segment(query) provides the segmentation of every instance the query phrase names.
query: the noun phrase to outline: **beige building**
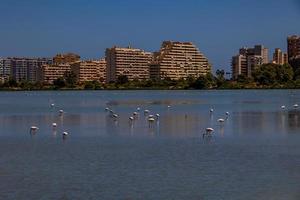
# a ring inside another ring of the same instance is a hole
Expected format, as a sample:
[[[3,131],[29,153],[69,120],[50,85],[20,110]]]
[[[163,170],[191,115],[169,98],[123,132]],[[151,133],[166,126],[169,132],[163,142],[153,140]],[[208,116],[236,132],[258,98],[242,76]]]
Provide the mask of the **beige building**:
[[[237,55],[232,58],[232,69],[233,79],[237,79],[238,75],[244,74],[244,75],[248,74],[248,70],[247,57],[243,55]]]
[[[44,65],[38,68],[37,72],[38,80],[38,81],[50,84],[52,84],[54,80],[64,76],[66,72],[70,72],[71,70],[71,65],[69,64],[58,64],[60,65],[55,64],[53,65]]]
[[[280,48],[276,48],[274,53],[273,54],[273,63],[276,64],[282,65],[288,63],[288,58],[287,53],[282,52]]]
[[[58,65],[63,64],[73,63],[76,62],[80,61],[80,56],[76,54],[72,53],[69,53],[65,54],[57,54],[53,59],[54,64]]]
[[[144,80],[149,79],[149,65],[153,57],[152,53],[144,51],[140,49],[135,49],[130,47],[126,48],[113,47],[106,49],[106,82],[115,82],[120,75],[126,75],[129,80]]]
[[[72,64],[71,65],[71,71],[76,75],[78,83],[83,83],[89,81],[94,81],[105,82],[106,76],[106,63],[105,59],[100,59],[102,60],[86,61],[76,62]]]
[[[39,67],[38,66],[37,73],[37,80],[45,83],[52,84],[54,80],[55,80],[64,76],[66,72],[71,72],[71,64],[78,62],[80,62],[80,56],[76,54],[72,53],[69,53],[65,54],[57,54],[53,59],[53,64],[46,64]]]
[[[154,53],[154,59],[150,66],[150,79],[160,79],[169,78],[175,80],[181,79],[181,78],[185,79],[190,76],[198,78],[200,75],[204,75],[212,71],[209,65],[208,60],[199,50],[193,43],[189,42],[182,42],[164,41],[159,52]]]
[[[236,80],[239,75],[243,75],[247,77],[251,77],[256,67],[260,65],[269,63],[268,51],[267,47],[266,49],[263,45],[255,45],[254,48],[247,48],[245,47],[240,49],[238,55],[232,57],[232,78]]]

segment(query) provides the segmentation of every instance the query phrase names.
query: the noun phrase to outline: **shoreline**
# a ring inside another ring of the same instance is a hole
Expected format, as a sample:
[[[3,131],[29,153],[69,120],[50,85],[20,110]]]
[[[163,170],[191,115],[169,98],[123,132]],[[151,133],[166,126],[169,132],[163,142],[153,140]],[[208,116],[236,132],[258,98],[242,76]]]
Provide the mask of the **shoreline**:
[[[34,91],[41,91],[39,92],[48,91],[53,91],[62,92],[67,91],[65,92],[72,91],[236,91],[240,90],[242,91],[247,90],[251,91],[252,90],[300,90],[300,88],[223,88],[203,89],[184,89],[176,88],[172,89],[156,88],[157,89],[150,88],[152,89],[146,88],[134,88],[132,89],[128,88],[104,89],[81,89],[75,88],[77,89],[68,88],[64,88],[62,89],[0,89],[0,92],[15,92]]]

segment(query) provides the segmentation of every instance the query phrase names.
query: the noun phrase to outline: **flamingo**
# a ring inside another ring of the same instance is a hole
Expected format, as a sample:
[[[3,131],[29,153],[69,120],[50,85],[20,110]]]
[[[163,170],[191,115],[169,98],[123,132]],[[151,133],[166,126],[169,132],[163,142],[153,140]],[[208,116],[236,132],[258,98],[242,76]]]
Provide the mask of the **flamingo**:
[[[57,123],[52,123],[53,130],[54,129],[57,127]]]
[[[152,124],[155,120],[153,117],[149,117],[148,120],[149,124],[149,128],[150,128]]]
[[[217,120],[219,121],[217,122],[223,123],[225,120],[223,118],[221,118]]]
[[[149,113],[150,111],[148,110],[144,110],[144,113],[145,115]]]
[[[61,110],[59,110],[59,116],[61,116],[65,113],[64,112],[61,108]]]
[[[210,128],[206,128],[206,132],[205,133],[204,132],[202,136],[204,137],[202,138],[207,137],[211,138],[212,137],[212,133],[214,130],[215,129],[208,127]]]
[[[65,131],[62,133],[63,140],[64,140],[68,137],[69,133]]]
[[[36,130],[39,130],[39,128],[35,126],[31,126],[30,129],[30,134],[34,134],[38,131]]]

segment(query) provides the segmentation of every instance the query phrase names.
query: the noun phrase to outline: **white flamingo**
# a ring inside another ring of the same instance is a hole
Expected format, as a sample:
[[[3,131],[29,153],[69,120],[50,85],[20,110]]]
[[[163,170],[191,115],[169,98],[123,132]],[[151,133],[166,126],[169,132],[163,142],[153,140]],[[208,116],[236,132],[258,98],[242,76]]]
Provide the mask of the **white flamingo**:
[[[226,121],[222,118],[221,118],[217,120],[219,121],[218,122],[222,123]]]
[[[52,123],[53,130],[54,129],[56,129],[57,125],[57,123]]]
[[[66,139],[68,137],[69,133],[65,131],[62,133],[62,134],[63,139]]]
[[[212,136],[212,132],[213,134],[214,129],[209,127],[210,128],[206,128],[206,132],[202,134],[204,135],[202,135],[204,140],[205,137],[211,138]]]
[[[35,134],[37,131],[38,130],[40,129],[36,126],[31,126],[30,129],[30,134]]]
[[[144,110],[144,113],[145,115],[149,113],[150,111],[148,110]]]
[[[148,120],[149,124],[149,128],[150,128],[155,120],[153,117],[149,117]]]
[[[65,111],[61,109],[60,111],[59,109],[59,116],[63,116],[64,112]]]

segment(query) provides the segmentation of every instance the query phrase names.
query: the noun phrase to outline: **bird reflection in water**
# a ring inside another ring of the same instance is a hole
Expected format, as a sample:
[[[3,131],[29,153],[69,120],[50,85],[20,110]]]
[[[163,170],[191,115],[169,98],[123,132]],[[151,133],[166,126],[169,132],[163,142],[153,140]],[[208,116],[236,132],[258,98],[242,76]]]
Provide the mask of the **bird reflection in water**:
[[[57,131],[55,130],[53,130],[52,135],[55,139],[57,135]]]

